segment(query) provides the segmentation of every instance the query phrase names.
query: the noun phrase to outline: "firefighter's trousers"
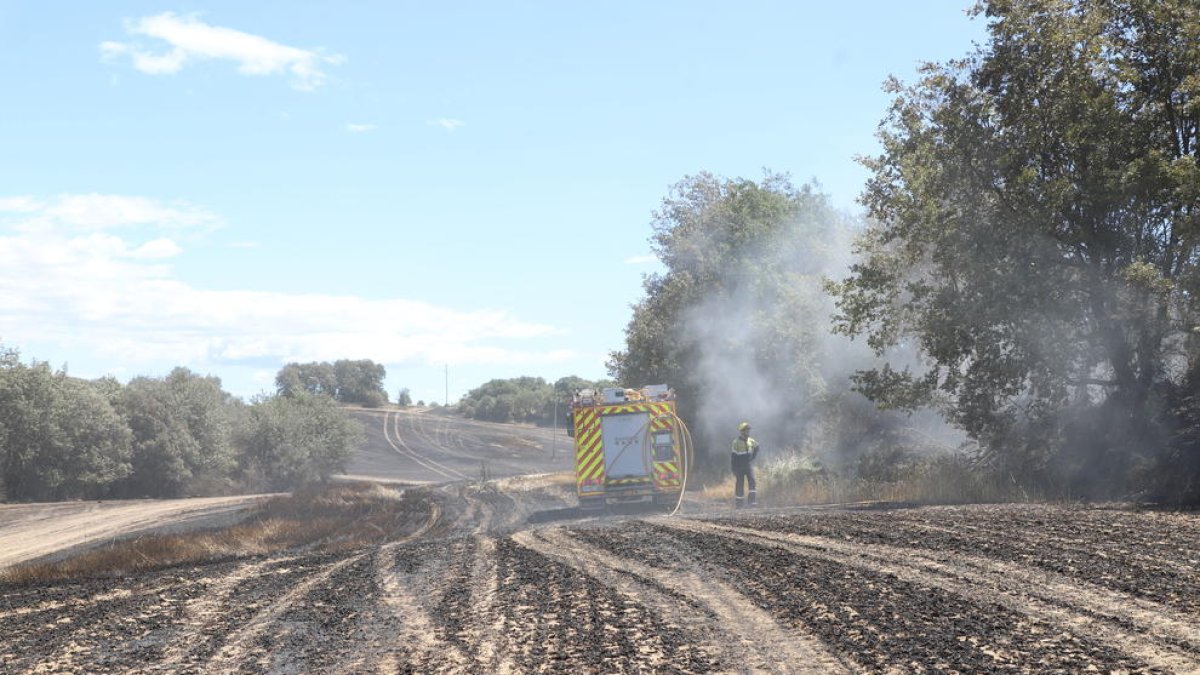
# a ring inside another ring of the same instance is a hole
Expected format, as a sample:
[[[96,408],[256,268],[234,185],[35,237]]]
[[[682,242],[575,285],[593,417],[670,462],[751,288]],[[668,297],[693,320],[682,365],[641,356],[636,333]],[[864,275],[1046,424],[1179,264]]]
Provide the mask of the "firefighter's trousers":
[[[748,483],[749,495],[749,504],[754,505],[756,501],[756,482],[752,466],[753,458],[750,453],[738,454],[731,454],[731,467],[735,480],[735,506],[741,508],[744,504],[744,494],[743,489],[744,483]]]

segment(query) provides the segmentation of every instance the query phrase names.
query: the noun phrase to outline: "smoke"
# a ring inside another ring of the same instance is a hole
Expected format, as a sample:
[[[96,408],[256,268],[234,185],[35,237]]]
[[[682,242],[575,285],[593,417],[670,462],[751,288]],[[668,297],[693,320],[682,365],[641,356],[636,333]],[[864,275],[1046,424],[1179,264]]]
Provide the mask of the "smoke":
[[[751,272],[743,265],[732,265],[714,287],[720,288],[685,313],[680,340],[689,353],[696,408],[694,430],[704,453],[717,462],[723,459],[741,421],[749,421],[767,459],[801,451],[835,467],[853,464],[863,452],[884,445],[912,448],[957,448],[966,437],[947,426],[934,411],[912,414],[882,411],[852,388],[851,376],[857,371],[879,366],[880,360],[865,343],[833,332],[834,301],[824,287],[827,280],[845,278],[853,261],[852,242],[863,227],[860,219],[831,209],[819,195],[804,194],[800,198],[815,200],[771,237],[759,242],[749,256]],[[900,350],[887,355],[890,362],[920,363],[915,354]]]

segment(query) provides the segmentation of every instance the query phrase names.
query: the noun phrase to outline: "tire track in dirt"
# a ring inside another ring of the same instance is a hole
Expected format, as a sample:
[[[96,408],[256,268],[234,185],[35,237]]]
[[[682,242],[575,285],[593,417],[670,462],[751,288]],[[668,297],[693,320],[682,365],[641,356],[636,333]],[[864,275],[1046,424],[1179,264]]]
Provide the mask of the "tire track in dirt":
[[[881,544],[916,550],[935,549],[1002,560],[1024,568],[1034,568],[1102,586],[1133,597],[1152,600],[1180,612],[1200,613],[1200,539],[1191,547],[1195,526],[1169,530],[1146,526],[1146,520],[1159,521],[1158,514],[1134,514],[1037,507],[1018,508],[990,506],[964,510],[954,506],[868,514],[856,513],[752,518],[744,523],[751,528],[835,538],[847,537],[868,544]],[[1124,551],[1144,551],[1151,555],[1127,555]],[[1006,525],[985,522],[989,516]],[[1115,527],[1107,527],[1109,519],[1116,521]],[[1122,529],[1122,519],[1130,522]]]
[[[395,549],[393,555],[380,557],[376,572],[381,581],[382,604],[396,620],[396,635],[390,647],[381,657],[363,660],[362,664],[390,672],[484,672],[507,673],[520,672],[499,648],[496,564],[495,539],[487,536],[470,536],[433,544],[418,544]]]
[[[344,672],[339,665],[348,654],[365,647],[366,635],[362,629],[362,623],[379,594],[372,571],[374,562],[372,555],[360,555],[337,567],[332,573],[305,591],[299,601],[291,603],[254,638],[255,649],[264,655],[268,673],[317,673]]]
[[[248,582],[263,578],[272,567],[287,566],[298,559],[294,557],[284,557],[238,564],[224,574],[207,576],[194,582],[203,584],[208,588],[204,594],[186,603],[176,628],[177,632],[165,649],[156,667],[161,670],[171,671],[179,669],[188,661],[195,668],[207,656],[206,652],[216,651],[211,638],[225,622],[225,607],[247,600],[244,585]]]
[[[502,650],[500,611],[498,604],[497,544],[495,537],[473,535],[460,542],[461,551],[452,557],[456,562],[446,576],[434,612],[444,639],[462,649],[479,672],[505,673],[519,672],[515,665]]]
[[[440,416],[436,421],[426,423],[429,413],[411,413],[404,416],[414,435],[427,446],[447,457],[459,460],[480,461],[477,456],[457,452],[450,448],[449,434],[448,430],[451,423],[445,418]],[[434,425],[432,433],[428,430],[427,425]]]
[[[644,556],[648,563],[671,570],[681,569],[674,559],[680,557],[694,559],[709,573],[720,576],[768,612],[783,625],[816,633],[825,643],[869,672],[957,670],[967,672],[1020,671],[1035,663],[1040,670],[1080,672],[1090,667],[1144,673],[1146,666],[1119,651],[1011,611],[995,603],[981,604],[932,586],[899,579],[895,575],[802,554],[768,542],[756,543],[732,538],[713,531],[693,531],[666,520],[659,522],[639,521],[592,532],[580,531],[580,537],[623,556]]]
[[[580,670],[596,672],[708,672],[732,668],[697,646],[699,634],[671,623],[634,597],[602,584],[579,571],[520,544],[508,537],[495,541],[501,618],[496,625],[500,651],[511,655],[520,672],[576,672]]]
[[[364,669],[386,672],[465,672],[469,662],[467,656],[461,649],[438,638],[435,624],[426,603],[449,563],[444,544],[417,544],[399,548],[381,550],[375,557],[375,574],[381,595],[380,618],[388,628],[395,628],[394,638],[376,655],[367,655],[363,660]]]
[[[409,413],[405,418],[414,435],[426,446],[448,458],[478,465],[480,477],[488,473],[494,474],[498,467],[504,472],[525,472],[525,467],[507,462],[505,458],[488,456],[468,450],[464,452],[453,448],[449,435],[450,422],[445,418],[439,416],[437,420],[426,422],[431,413]],[[435,425],[431,434],[427,427],[431,425]]]
[[[517,543],[570,566],[601,583],[650,606],[668,621],[707,635],[703,647],[722,661],[753,672],[832,674],[851,672],[846,663],[828,651],[820,641],[810,634],[784,628],[734,588],[697,568],[668,572],[629,558],[617,557],[568,535],[560,527],[519,532],[512,537]]]
[[[426,525],[405,539],[380,546],[371,559],[373,583],[371,590],[363,595],[374,599],[360,615],[359,642],[332,670],[338,672],[464,672],[472,662],[471,656],[456,641],[447,639],[437,611],[449,592],[459,585],[454,582],[456,570],[463,568],[464,546],[472,540],[461,536],[447,541],[421,541],[429,532],[440,530],[440,509]],[[479,500],[471,499],[469,505],[449,527],[451,533],[461,530],[465,517],[478,512]]]
[[[1167,608],[1047,573],[1031,573],[1028,569],[975,556],[920,553],[901,548],[878,545],[851,544],[829,538],[770,532],[702,521],[671,521],[661,523],[673,528],[731,538],[740,541],[781,546],[797,554],[891,575],[910,583],[929,586],[971,599],[982,606],[995,603],[1048,624],[1063,625],[1077,635],[1088,636],[1140,659],[1152,668],[1184,673],[1200,671],[1200,620],[1172,614]]]
[[[112,585],[100,578],[67,586],[63,597],[42,606],[63,604],[52,611],[41,610],[28,613],[12,612],[0,625],[3,640],[0,644],[0,672],[46,672],[58,669],[103,672],[111,671],[104,665],[106,659],[116,658],[115,652],[132,640],[139,639],[169,618],[172,609],[166,601],[177,581],[171,576],[138,580],[133,586],[107,592],[100,590]],[[196,587],[183,592],[200,593],[203,587]],[[109,644],[119,645],[115,651]],[[72,599],[72,592],[79,594]]]
[[[1169,546],[1162,546],[1167,540],[1161,537],[1134,541],[1121,541],[1128,527],[1088,527],[1085,531],[1063,532],[1057,531],[1045,521],[1037,520],[1031,528],[1027,523],[1014,522],[1003,525],[958,523],[954,526],[934,525],[919,519],[900,516],[897,520],[906,528],[930,533],[939,538],[962,542],[974,542],[975,546],[987,550],[996,549],[996,554],[1025,561],[1056,571],[1074,572],[1070,561],[1086,559],[1098,560],[1102,566],[1116,566],[1128,571],[1134,570],[1157,577],[1191,576],[1200,579],[1200,542],[1191,543],[1183,533],[1173,532]],[[1013,546],[1015,541],[1037,541],[1036,547],[1026,544]],[[1116,580],[1111,574],[1099,576]]]
[[[394,564],[381,563],[378,569],[384,603],[393,615],[401,618],[403,638],[395,644],[412,644],[415,648],[397,649],[387,660],[373,659],[389,668],[419,672],[519,672],[499,649],[496,628],[498,620],[495,538],[486,534],[494,528],[496,511],[494,502],[503,496],[469,486],[459,486],[458,493],[468,504],[446,532],[457,536],[434,545],[420,544],[405,547],[401,541],[386,546],[396,551]]]
[[[207,672],[233,670],[236,665],[257,670],[266,670],[271,654],[262,646],[260,637],[269,631],[282,615],[342,569],[360,561],[366,554],[360,553],[319,565],[315,570],[306,572],[302,580],[290,585],[289,589],[258,611],[236,630],[226,637],[214,656],[208,660],[203,670]]]
[[[384,437],[388,444],[398,453],[409,458],[424,468],[450,480],[461,480],[469,478],[466,474],[420,454],[409,446],[400,432],[400,421],[401,413],[394,411],[387,411],[384,416]]]

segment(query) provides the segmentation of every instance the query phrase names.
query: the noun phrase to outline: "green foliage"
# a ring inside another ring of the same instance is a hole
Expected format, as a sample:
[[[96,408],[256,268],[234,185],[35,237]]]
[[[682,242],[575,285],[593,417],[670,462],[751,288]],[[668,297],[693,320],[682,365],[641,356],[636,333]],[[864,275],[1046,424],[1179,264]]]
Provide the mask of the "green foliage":
[[[278,394],[286,396],[292,396],[304,392],[315,395],[324,395],[336,398],[338,390],[338,383],[334,366],[328,362],[288,363],[278,372],[275,380]]]
[[[410,392],[409,388],[401,388],[398,393],[396,402],[399,407],[406,408],[413,405],[413,401]]]
[[[556,405],[560,423],[567,412],[567,402],[577,390],[587,388],[595,389],[614,385],[609,381],[594,382],[575,376],[567,376],[558,380],[552,385],[539,377],[522,377],[507,379],[494,379],[470,391],[460,402],[458,408],[463,415],[475,419],[499,422],[520,422],[553,425]]]
[[[363,432],[361,425],[351,418],[328,397],[301,393],[291,396],[276,396],[256,401],[250,408],[247,426],[239,432],[242,451],[242,468],[249,482],[274,490],[287,490],[328,480],[333,473],[344,470],[344,464],[361,441]]]
[[[361,429],[327,396],[303,392],[261,400],[249,406],[222,390],[220,380],[177,368],[164,378],[137,377],[124,386],[110,376],[93,381],[75,379],[42,363],[21,364],[17,351],[0,347],[0,494],[11,500],[51,500],[129,496],[171,497],[225,493],[238,487],[284,489],[324,480],[340,468],[361,439]]]
[[[535,420],[544,406],[544,401],[550,400],[552,389],[542,377],[520,377],[508,379],[494,379],[468,392],[458,408],[466,416],[476,419],[500,422],[529,422]]]
[[[357,403],[369,407],[378,407],[387,402],[387,395],[383,387],[383,381],[386,375],[385,367],[370,360],[339,360],[333,364],[337,381],[337,400],[344,403]]]
[[[1170,389],[1168,396],[1168,411],[1170,427],[1174,432],[1169,443],[1162,453],[1151,462],[1141,467],[1145,472],[1144,483],[1149,488],[1146,496],[1156,501],[1193,505],[1200,504],[1200,365],[1194,361],[1191,368],[1181,384]]]
[[[133,435],[132,473],[126,489],[131,496],[177,497],[195,492],[198,486],[214,487],[223,483],[222,479],[230,475],[235,465],[234,449],[231,443],[231,426],[228,408],[232,404],[217,378],[198,375],[185,368],[176,368],[165,378],[138,377],[129,382],[121,394],[120,408]]]
[[[624,349],[610,355],[609,371],[619,382],[668,384],[677,390],[682,412],[702,448],[725,448],[737,421],[745,416],[772,416],[769,426],[780,436],[800,436],[808,403],[828,392],[821,356],[827,313],[822,276],[833,266],[832,248],[849,226],[813,186],[794,187],[786,176],[768,173],[760,182],[743,179],[725,179],[704,173],[686,178],[675,185],[652,221],[654,250],[667,270],[644,279],[646,297],[635,306]]]
[[[1200,137],[1200,7],[1188,0],[998,0],[980,3],[978,11],[989,18],[990,42],[966,60],[928,66],[915,86],[888,85],[897,98],[880,134],[884,153],[864,163],[874,172],[863,199],[876,223],[858,245],[861,258],[849,278],[832,288],[838,294],[840,331],[865,337],[880,354],[898,344],[917,344],[927,361],[921,368],[877,368],[858,375],[858,387],[878,402],[903,409],[935,404],[982,445],[988,464],[1024,484],[1078,493],[1122,494],[1134,487],[1129,478],[1169,444],[1170,424],[1166,395],[1196,357],[1194,332],[1200,216]]]
[[[0,465],[6,498],[17,500],[50,500],[74,497],[101,497],[107,495],[111,486],[130,472],[130,432],[100,389],[82,381],[68,377],[64,371],[53,372],[46,363],[20,364],[16,351],[2,350],[0,354]]]
[[[359,404],[368,407],[378,407],[387,402],[387,394],[383,387],[386,371],[384,365],[365,360],[341,360],[334,362],[288,363],[278,372],[276,378],[277,393],[286,396],[293,396],[303,393],[328,396],[340,402]]]

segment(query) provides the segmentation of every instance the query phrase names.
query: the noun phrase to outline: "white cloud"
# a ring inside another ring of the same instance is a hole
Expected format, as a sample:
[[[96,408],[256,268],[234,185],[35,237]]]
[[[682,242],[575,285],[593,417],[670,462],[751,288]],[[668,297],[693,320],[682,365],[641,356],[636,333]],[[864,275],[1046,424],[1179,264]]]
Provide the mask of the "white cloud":
[[[344,64],[345,58],[339,55],[326,55],[317,50],[306,50],[281,44],[260,36],[228,28],[206,24],[193,15],[182,17],[167,13],[125,21],[126,32],[135,37],[133,42],[104,41],[100,45],[102,59],[110,62],[128,56],[136,69],[146,74],[161,75],[178,73],[188,62],[203,60],[226,60],[236,62],[238,72],[247,75],[291,74],[293,88],[309,92],[322,85],[327,78],[322,66]],[[165,42],[167,49],[154,51],[142,44],[136,37],[144,37]]]
[[[346,130],[352,133],[364,133],[373,131],[377,129],[376,124],[360,123],[350,123],[346,125]]]
[[[464,121],[452,118],[438,118],[440,119],[430,120],[428,124],[441,127],[449,132],[453,132],[460,127],[465,126],[465,122]]]
[[[99,194],[58,195],[50,204],[39,204],[40,208],[34,211],[40,215],[43,222],[50,221],[73,228],[99,230],[130,226],[149,225],[172,228],[211,227],[218,224],[218,219],[201,209],[184,203],[166,204],[160,201],[143,197]]]
[[[44,207],[42,203],[28,196],[18,196],[14,197],[6,197],[0,198],[0,212],[6,212],[29,213],[34,212]]]
[[[162,238],[147,242],[129,253],[130,257],[141,259],[158,259],[174,257],[182,253],[182,249],[171,239]]]
[[[640,255],[630,257],[625,260],[625,263],[631,265],[636,265],[652,263],[658,260],[657,256],[653,255]]]
[[[95,229],[96,222],[110,227],[144,220],[143,213],[176,213],[151,199],[126,197],[124,202],[147,206],[144,210],[115,209],[96,216],[63,206],[96,200],[97,195],[65,196],[39,202],[42,209],[7,217],[0,213],[0,334],[7,345],[55,344],[68,353],[92,354],[109,368],[143,373],[164,363],[208,369],[233,364],[264,368],[263,363],[368,358],[384,364],[556,364],[572,358],[574,352],[544,348],[545,340],[563,333],[553,326],[524,321],[503,310],[462,311],[407,299],[368,299],[346,295],[298,294],[244,290],[213,290],[197,287],[178,278],[167,261],[183,251],[170,237],[141,237],[141,229]],[[54,223],[55,227],[28,227],[32,221]],[[79,225],[67,228],[64,219]]]

